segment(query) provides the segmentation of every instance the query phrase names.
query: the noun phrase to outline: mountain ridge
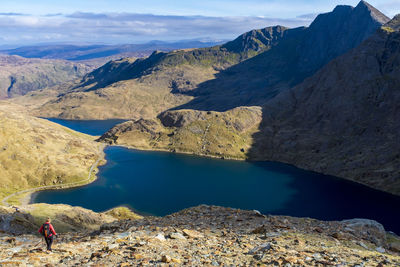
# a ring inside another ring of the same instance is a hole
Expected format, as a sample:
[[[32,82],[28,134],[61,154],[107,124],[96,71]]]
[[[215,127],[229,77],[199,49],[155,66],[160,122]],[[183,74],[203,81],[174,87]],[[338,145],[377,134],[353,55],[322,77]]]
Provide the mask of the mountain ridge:
[[[93,119],[117,117],[122,118],[153,118],[163,111],[180,105],[189,101],[191,97],[182,93],[196,88],[198,84],[213,78],[215,74],[224,69],[259,53],[273,45],[282,37],[287,28],[277,26],[264,31],[278,36],[271,36],[271,41],[268,46],[262,46],[261,51],[249,50],[241,44],[230,47],[234,49],[238,48],[240,52],[232,52],[219,46],[197,49],[176,50],[168,53],[160,52],[155,52],[149,57],[145,59],[132,60],[128,58],[110,62],[86,75],[81,82],[73,85],[68,91],[61,94],[33,112],[39,116],[48,117],[58,117],[74,119]],[[117,106],[122,97],[125,104],[121,109],[114,109],[110,104]],[[153,100],[137,101],[147,95]],[[104,102],[106,98],[113,101]],[[108,106],[106,110],[103,105]],[[95,112],[89,110],[97,110]]]
[[[318,15],[308,28],[298,28],[286,30],[286,38],[276,46],[250,59],[236,65],[218,74],[217,78],[199,85],[197,89],[189,92],[195,99],[179,108],[222,111],[242,105],[262,105],[263,101],[273,98],[280,92],[296,85],[312,75],[325,64],[336,57],[354,48],[383,25],[383,21],[388,22],[387,16],[383,20],[375,20],[367,6],[361,3],[357,7],[345,6],[338,6],[331,12]]]

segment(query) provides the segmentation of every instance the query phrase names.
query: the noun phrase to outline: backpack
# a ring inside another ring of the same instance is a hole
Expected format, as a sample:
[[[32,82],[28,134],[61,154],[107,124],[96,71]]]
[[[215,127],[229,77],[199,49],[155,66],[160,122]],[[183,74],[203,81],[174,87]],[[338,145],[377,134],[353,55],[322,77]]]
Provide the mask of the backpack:
[[[44,224],[43,225],[43,232],[42,232],[45,238],[46,236],[46,238],[49,237],[51,235],[50,226],[50,224],[46,223]]]

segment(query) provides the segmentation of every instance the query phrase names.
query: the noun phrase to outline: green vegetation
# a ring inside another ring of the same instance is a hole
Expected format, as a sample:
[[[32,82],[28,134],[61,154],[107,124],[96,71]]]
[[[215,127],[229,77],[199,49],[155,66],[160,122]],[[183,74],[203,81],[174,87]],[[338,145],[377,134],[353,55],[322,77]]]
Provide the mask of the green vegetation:
[[[110,210],[103,213],[103,214],[111,216],[116,219],[118,220],[122,220],[131,219],[131,220],[142,219],[143,217],[131,211],[129,208],[125,207],[117,207]]]

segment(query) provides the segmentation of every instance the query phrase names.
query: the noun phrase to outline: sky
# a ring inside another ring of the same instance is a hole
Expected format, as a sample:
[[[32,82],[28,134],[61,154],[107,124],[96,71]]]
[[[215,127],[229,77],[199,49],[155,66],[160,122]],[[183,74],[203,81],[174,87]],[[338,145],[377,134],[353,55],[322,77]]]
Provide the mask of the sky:
[[[274,25],[283,25],[289,27],[308,26],[317,14],[331,11],[335,6],[344,4],[354,6],[358,5],[359,0],[209,0],[189,0],[179,1],[157,0],[13,0],[2,0],[0,8],[0,45],[29,45],[39,43],[102,43],[106,44],[129,43],[141,43],[153,40],[173,41],[188,39],[211,40],[229,40],[242,33],[257,28],[261,28]],[[367,1],[391,18],[400,12],[400,0],[372,0]]]

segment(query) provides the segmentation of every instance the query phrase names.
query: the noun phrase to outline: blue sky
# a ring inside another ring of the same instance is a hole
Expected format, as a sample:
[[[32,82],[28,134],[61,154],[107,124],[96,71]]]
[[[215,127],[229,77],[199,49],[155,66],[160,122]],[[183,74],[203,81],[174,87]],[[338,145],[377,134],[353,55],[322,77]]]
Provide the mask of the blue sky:
[[[0,45],[11,44],[30,44],[44,42],[58,42],[131,43],[143,42],[151,40],[208,39],[230,39],[241,33],[253,29],[279,24],[291,27],[308,25],[317,13],[330,12],[336,5],[345,4],[354,6],[358,4],[358,0],[349,0],[345,1],[337,0],[194,0],[176,1],[148,0],[144,1],[130,0],[57,0],[2,0],[0,8]],[[400,0],[372,0],[368,2],[390,17],[400,12]]]

